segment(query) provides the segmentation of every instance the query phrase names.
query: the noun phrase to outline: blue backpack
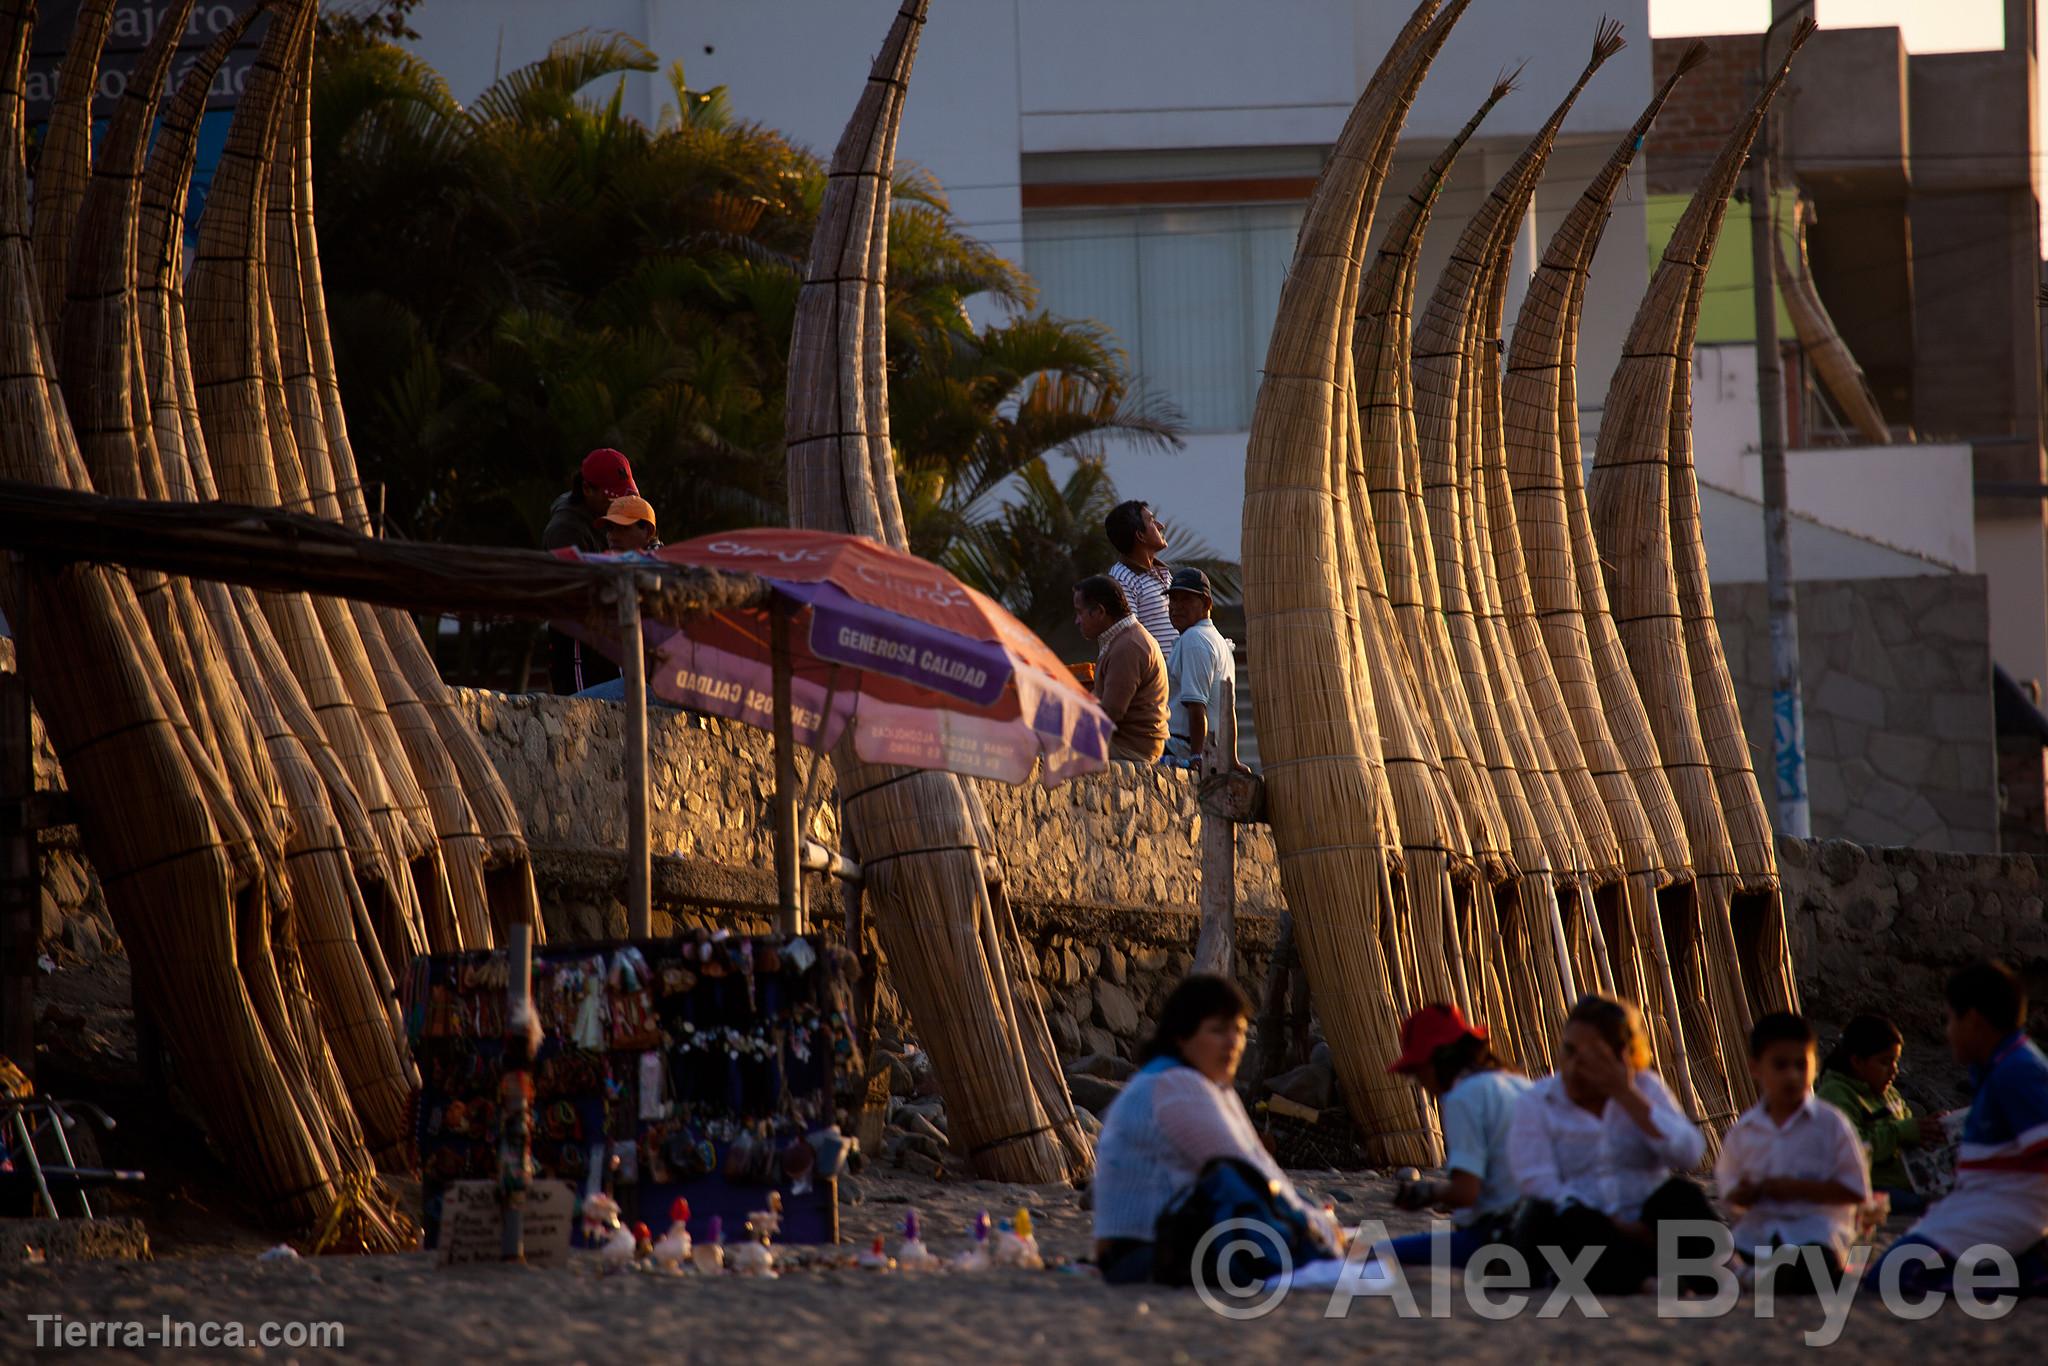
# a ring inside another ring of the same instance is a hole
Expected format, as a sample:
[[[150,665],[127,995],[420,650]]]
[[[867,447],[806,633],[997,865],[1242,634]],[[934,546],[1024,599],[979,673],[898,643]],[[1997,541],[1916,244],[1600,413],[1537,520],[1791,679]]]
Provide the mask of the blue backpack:
[[[1248,1279],[1261,1280],[1313,1260],[1335,1255],[1317,1239],[1304,1213],[1280,1196],[1277,1184],[1246,1160],[1226,1157],[1210,1160],[1192,1185],[1174,1197],[1155,1222],[1154,1279],[1170,1286],[1219,1285],[1222,1259],[1230,1256],[1230,1280],[1240,1284]],[[1237,1220],[1237,1226],[1203,1246],[1203,1238],[1219,1224]]]

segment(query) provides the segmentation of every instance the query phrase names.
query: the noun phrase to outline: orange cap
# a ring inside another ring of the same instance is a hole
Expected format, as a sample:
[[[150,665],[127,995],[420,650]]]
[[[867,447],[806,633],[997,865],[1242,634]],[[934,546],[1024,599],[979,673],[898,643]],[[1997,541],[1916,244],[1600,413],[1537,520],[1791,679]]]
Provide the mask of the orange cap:
[[[651,528],[656,528],[656,515],[650,503],[635,494],[613,499],[606,514],[596,520],[624,527],[644,522]]]

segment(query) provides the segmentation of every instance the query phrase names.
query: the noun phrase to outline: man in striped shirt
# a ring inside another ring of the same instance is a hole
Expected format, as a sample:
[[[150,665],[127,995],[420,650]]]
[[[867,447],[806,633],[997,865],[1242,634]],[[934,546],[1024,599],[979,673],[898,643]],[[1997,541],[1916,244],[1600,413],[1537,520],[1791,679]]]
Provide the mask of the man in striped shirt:
[[[1123,588],[1132,612],[1157,644],[1163,656],[1171,650],[1179,634],[1171,622],[1166,596],[1172,579],[1171,567],[1159,558],[1169,543],[1149,504],[1137,499],[1118,504],[1105,518],[1105,533],[1120,557],[1106,572]]]

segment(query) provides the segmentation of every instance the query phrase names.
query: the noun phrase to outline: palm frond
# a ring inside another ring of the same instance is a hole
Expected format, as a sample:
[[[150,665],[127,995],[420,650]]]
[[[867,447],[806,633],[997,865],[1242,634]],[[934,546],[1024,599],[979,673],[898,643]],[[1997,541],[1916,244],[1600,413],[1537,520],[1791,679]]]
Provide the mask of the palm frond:
[[[578,93],[600,79],[629,72],[654,72],[659,66],[654,54],[639,40],[622,32],[583,30],[556,40],[545,57],[502,76],[473,101],[469,111],[478,124],[503,123],[521,125],[563,118],[575,110]]]

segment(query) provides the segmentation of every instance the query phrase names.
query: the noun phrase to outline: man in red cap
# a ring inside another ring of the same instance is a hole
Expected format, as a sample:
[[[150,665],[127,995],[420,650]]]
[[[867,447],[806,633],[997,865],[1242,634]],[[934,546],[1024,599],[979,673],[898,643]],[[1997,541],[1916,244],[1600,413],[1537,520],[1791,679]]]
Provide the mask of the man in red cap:
[[[604,553],[609,547],[599,522],[616,498],[639,495],[628,459],[617,450],[602,448],[590,452],[582,461],[569,489],[554,500],[542,539],[542,548],[550,551],[570,546],[587,553]]]
[[[571,482],[570,488],[554,501],[542,538],[542,548],[552,551],[570,546],[584,553],[603,553],[609,549],[608,538],[598,520],[606,515],[614,500],[639,494],[627,457],[617,450],[602,447],[586,454]],[[571,694],[620,676],[617,666],[594,650],[586,650],[572,638],[551,630],[550,683],[555,694]]]

